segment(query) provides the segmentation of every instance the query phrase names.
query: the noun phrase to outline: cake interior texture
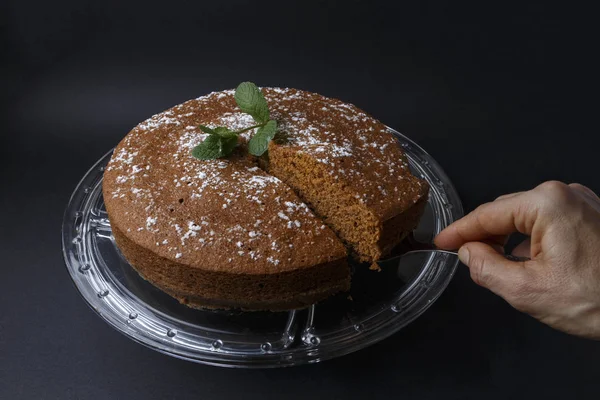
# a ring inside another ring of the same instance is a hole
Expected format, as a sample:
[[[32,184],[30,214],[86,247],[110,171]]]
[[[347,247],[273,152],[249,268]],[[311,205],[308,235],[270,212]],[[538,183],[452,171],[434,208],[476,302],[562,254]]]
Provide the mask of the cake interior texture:
[[[269,172],[291,186],[318,216],[322,217],[325,223],[333,229],[341,240],[350,248],[354,257],[363,262],[373,262],[384,256],[415,228],[424,210],[428,186],[424,185],[417,201],[406,209],[398,209],[397,214],[384,221],[364,203],[353,189],[343,181],[332,177],[328,172],[326,166],[303,152],[292,148],[272,145],[269,154]],[[350,160],[339,158],[341,164]]]

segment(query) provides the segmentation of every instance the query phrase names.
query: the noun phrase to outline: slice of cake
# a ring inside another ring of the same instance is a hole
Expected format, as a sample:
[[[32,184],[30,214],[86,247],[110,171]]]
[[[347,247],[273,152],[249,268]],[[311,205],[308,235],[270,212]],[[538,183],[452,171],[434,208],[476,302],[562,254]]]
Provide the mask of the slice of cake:
[[[263,88],[262,92],[279,127],[276,140],[269,144],[268,162],[249,156],[245,145],[257,129],[243,132],[233,153],[225,158],[204,161],[193,158],[190,151],[208,137],[198,126],[225,127],[232,130],[241,130],[254,125],[252,117],[240,111],[234,99],[234,91],[217,92],[176,106],[139,124],[118,145],[104,173],[103,194],[116,243],[129,262],[145,279],[189,306],[259,310],[282,310],[305,307],[350,287],[350,275],[344,242],[361,261],[378,260],[416,226],[426,201],[428,185],[410,174],[405,156],[386,127],[353,106],[315,94],[291,89]]]
[[[350,247],[359,260],[373,262],[385,255],[415,228],[424,210],[429,188],[426,182],[413,176],[410,172],[406,158],[395,139],[386,126],[352,105],[311,93],[290,89],[264,89],[270,106],[281,120],[281,135],[278,141],[272,142],[269,148],[269,172],[291,186],[300,196]]]

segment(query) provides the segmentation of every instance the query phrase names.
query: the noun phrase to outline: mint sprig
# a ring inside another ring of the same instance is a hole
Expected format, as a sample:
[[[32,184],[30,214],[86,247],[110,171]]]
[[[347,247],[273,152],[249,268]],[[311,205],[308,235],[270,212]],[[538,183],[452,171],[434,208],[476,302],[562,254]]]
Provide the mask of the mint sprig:
[[[215,134],[214,135],[210,135],[199,145],[192,150],[192,156],[198,159],[205,160],[220,158],[225,156],[231,153],[237,144],[237,135],[233,135],[226,137]]]
[[[251,139],[248,144],[248,149],[251,154],[258,156],[262,155],[268,149],[268,145],[275,135],[277,130],[277,124],[275,120],[269,120],[265,125],[259,128],[255,134]]]
[[[250,153],[256,156],[261,156],[267,151],[269,142],[273,139],[277,131],[277,125],[276,121],[270,119],[270,114],[267,103],[260,89],[253,82],[242,82],[236,89],[234,98],[239,108],[245,113],[249,114],[257,124],[237,131],[233,131],[226,127],[217,127],[213,128],[203,125],[199,125],[200,130],[210,135],[192,150],[192,156],[198,159],[207,160],[226,157],[232,153],[237,144],[239,135],[242,133],[252,129],[258,128],[256,132],[250,140],[248,144],[248,149]]]

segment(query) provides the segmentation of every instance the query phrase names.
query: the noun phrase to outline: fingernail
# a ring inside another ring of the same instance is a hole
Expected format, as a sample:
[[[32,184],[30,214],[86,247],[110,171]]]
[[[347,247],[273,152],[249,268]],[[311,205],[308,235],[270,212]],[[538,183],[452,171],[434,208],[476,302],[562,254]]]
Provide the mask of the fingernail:
[[[465,246],[464,246],[459,249],[458,254],[460,260],[463,264],[468,265],[470,256],[469,251]]]

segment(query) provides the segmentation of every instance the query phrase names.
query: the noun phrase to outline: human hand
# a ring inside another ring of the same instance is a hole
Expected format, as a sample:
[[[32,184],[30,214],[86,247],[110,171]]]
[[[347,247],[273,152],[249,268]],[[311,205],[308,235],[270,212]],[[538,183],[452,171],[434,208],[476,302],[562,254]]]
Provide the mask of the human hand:
[[[450,225],[436,237],[435,244],[442,249],[459,249],[459,259],[469,267],[471,277],[475,282],[502,297],[515,308],[531,315],[547,325],[571,334],[600,340],[600,198],[588,188],[579,184],[568,185],[554,180],[540,185],[533,190],[505,195],[492,202],[482,205],[466,216]],[[531,237],[514,248],[512,255],[530,257],[531,261],[517,262],[509,261],[497,251],[504,246],[509,235],[518,231]]]

